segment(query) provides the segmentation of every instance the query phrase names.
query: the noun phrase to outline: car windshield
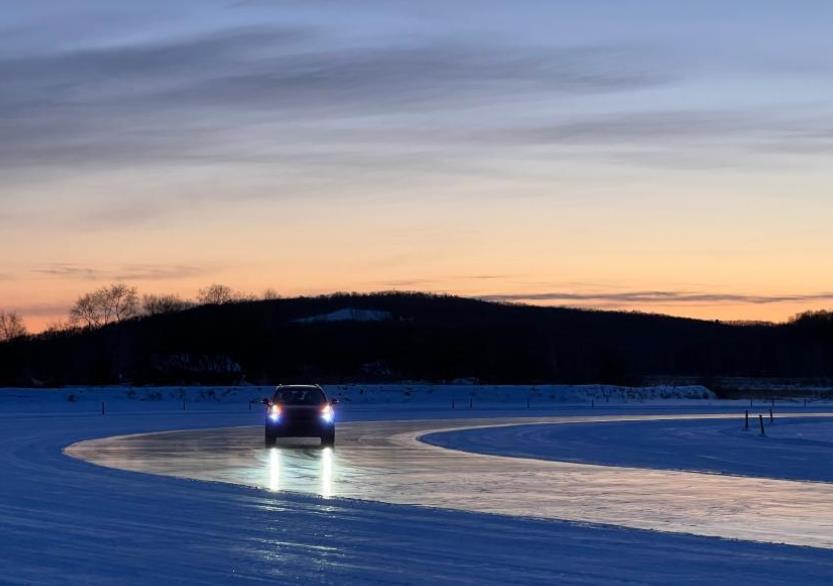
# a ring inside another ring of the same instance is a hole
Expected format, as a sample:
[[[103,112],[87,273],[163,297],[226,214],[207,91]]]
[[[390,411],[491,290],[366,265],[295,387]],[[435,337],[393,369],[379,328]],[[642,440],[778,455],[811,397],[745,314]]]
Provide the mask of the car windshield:
[[[297,387],[293,388],[278,389],[275,393],[274,398],[274,402],[286,405],[320,405],[326,402],[326,398],[321,390],[316,388],[306,388]]]

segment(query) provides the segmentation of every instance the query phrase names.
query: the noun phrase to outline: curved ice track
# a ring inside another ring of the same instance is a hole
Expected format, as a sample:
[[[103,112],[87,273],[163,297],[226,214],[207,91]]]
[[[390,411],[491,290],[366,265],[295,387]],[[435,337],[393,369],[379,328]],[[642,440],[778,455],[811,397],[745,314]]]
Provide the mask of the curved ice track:
[[[262,490],[226,483],[196,481],[102,467],[63,455],[63,447],[88,438],[172,430],[253,425],[262,419],[258,413],[127,413],[119,415],[14,413],[0,413],[0,583],[14,585],[104,584],[137,586],[149,584],[205,585],[210,584],[394,584],[481,585],[485,584],[666,585],[737,584],[738,578],[762,586],[802,583],[827,586],[833,577],[833,550],[720,539],[605,526],[407,506]],[[390,416],[391,409],[343,411],[346,417],[369,419]],[[412,417],[417,411],[436,418],[440,412],[399,409],[400,416]],[[309,482],[320,482],[319,468],[313,467]],[[342,444],[335,453],[336,463],[344,452]]]
[[[341,425],[337,450],[302,447],[263,448],[260,426],[124,436],[80,442],[67,449],[68,454],[108,467],[180,477],[319,495],[509,515],[618,525],[624,527],[826,548],[833,548],[833,484],[815,483],[683,472],[600,466],[467,453],[428,445],[417,438],[431,432],[500,425],[558,424],[708,417],[663,415],[481,420],[388,422],[355,422]]]

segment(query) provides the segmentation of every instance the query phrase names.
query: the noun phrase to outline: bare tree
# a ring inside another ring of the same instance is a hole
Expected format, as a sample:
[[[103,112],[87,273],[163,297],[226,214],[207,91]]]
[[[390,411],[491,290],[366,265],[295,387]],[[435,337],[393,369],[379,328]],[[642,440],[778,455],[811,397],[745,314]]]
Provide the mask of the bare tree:
[[[272,288],[267,288],[262,295],[262,300],[276,300],[282,298],[281,294],[276,290]]]
[[[0,342],[7,341],[27,334],[27,329],[20,315],[15,312],[9,311],[4,311],[0,310]]]
[[[171,294],[169,295],[144,295],[142,300],[143,312],[147,315],[157,315],[182,311],[194,306],[194,302],[182,299],[177,295]]]
[[[67,321],[63,321],[59,319],[48,323],[44,331],[45,334],[58,334],[64,332],[70,331],[73,326]]]
[[[71,309],[69,317],[71,325],[93,328],[100,327],[132,317],[139,313],[139,302],[136,288],[120,284],[113,284],[84,295],[79,298]]]
[[[205,305],[218,305],[231,303],[240,299],[241,295],[228,286],[220,284],[214,284],[199,290],[197,298],[199,303]]]

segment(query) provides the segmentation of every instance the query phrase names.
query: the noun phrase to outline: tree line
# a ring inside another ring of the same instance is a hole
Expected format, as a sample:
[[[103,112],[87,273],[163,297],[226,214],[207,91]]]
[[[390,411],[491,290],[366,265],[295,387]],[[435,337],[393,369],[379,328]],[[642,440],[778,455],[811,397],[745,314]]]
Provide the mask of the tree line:
[[[18,313],[11,311],[6,311],[0,310],[0,342],[8,341],[20,337],[26,336],[28,332],[22,318]]]
[[[77,329],[96,329],[134,317],[162,315],[179,312],[205,305],[222,305],[241,302],[263,300],[275,300],[283,298],[276,290],[268,288],[260,296],[239,291],[227,285],[216,283],[200,289],[194,299],[183,298],[177,294],[139,294],[137,287],[119,283],[113,283],[79,296],[69,310],[67,320],[55,322],[48,326],[47,334]],[[16,311],[0,309],[0,343],[29,335],[22,315]],[[833,324],[833,311],[823,310],[813,310],[794,315],[786,324],[808,329],[815,329]]]
[[[67,320],[53,323],[47,328],[47,332],[55,332],[76,329],[96,329],[131,318],[143,316],[152,316],[183,311],[202,305],[218,305],[262,299],[277,299],[281,296],[273,289],[268,289],[260,296],[241,292],[222,284],[212,284],[199,290],[195,299],[185,299],[176,294],[145,294],[140,296],[137,287],[115,282],[79,296],[68,311]],[[29,333],[22,316],[19,312],[10,310],[0,310],[0,342],[6,341],[25,336]]]
[[[212,384],[251,383],[421,380],[428,381],[479,380],[485,383],[594,383],[639,384],[643,381],[681,377],[708,385],[722,377],[781,377],[833,381],[833,312],[814,312],[783,324],[734,324],[637,313],[609,312],[503,304],[456,297],[418,294],[341,294],[240,303],[219,290],[214,297],[201,296],[188,311],[165,310],[158,314],[113,322],[106,327],[81,327],[49,335],[23,337],[0,345],[0,385],[13,386],[77,384]],[[350,320],[345,321],[309,320],[314,316],[325,316],[346,308],[386,312],[390,319],[374,321]],[[130,292],[113,295],[105,319],[118,320],[131,298]],[[144,313],[144,298],[136,295],[134,307]]]

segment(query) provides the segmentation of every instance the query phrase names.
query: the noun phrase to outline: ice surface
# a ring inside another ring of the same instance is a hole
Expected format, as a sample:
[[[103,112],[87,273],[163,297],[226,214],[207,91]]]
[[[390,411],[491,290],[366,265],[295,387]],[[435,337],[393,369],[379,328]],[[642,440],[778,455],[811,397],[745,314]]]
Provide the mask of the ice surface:
[[[753,410],[750,415],[749,429],[745,429],[743,412],[728,420],[658,421],[636,425],[631,423],[585,424],[550,426],[526,426],[522,428],[482,429],[431,435],[424,439],[433,444],[481,453],[596,464],[693,471],[786,479],[833,482],[833,420],[794,417],[776,410],[774,422],[770,424],[769,415],[764,409],[765,435],[760,434],[758,414],[762,412]]]
[[[833,552],[823,549],[758,543],[594,525],[362,501],[270,490],[271,484],[304,475],[303,467],[294,470],[289,459],[272,468],[272,454],[263,450],[266,490],[226,483],[204,482],[104,468],[62,454],[64,446],[82,440],[156,431],[254,426],[263,420],[260,411],[249,412],[244,393],[211,399],[207,389],[175,389],[196,398],[183,412],[179,396],[141,401],[140,394],[154,389],[137,389],[137,397],[128,400],[120,390],[0,391],[0,584],[49,584],[192,585],[219,584],[620,584],[691,585],[752,583],[765,586],[785,584],[830,584],[833,579]],[[470,417],[474,414],[517,416],[532,413],[588,414],[590,406],[541,401],[526,409],[524,398],[474,404],[474,409],[453,409],[444,401],[402,400],[402,388],[390,391],[391,401],[342,404],[341,418],[354,421]],[[609,412],[669,412],[668,404],[690,412],[706,409],[737,409],[737,404],[706,401],[622,402],[610,399]],[[315,449],[308,460],[309,482],[322,486],[323,452]],[[342,435],[332,458],[333,483],[342,476]],[[108,399],[106,416],[97,411],[101,397]],[[66,393],[84,393],[77,402],[67,402]],[[463,398],[481,388],[458,391]],[[742,520],[754,525],[754,515]],[[292,452],[303,458],[304,449]],[[515,499],[530,497],[517,492]]]
[[[829,548],[833,548],[833,484],[827,484],[618,467],[610,467],[474,454],[427,445],[416,438],[433,431],[531,422],[527,419],[346,423],[339,427],[337,450],[287,446],[264,450],[261,427],[175,432],[93,440],[70,446],[67,453],[102,465],[154,473],[320,495],[521,516],[611,524],[628,527]],[[533,423],[568,426],[591,421],[601,427],[611,420],[631,419],[630,425],[644,426],[657,416],[626,416],[534,418]],[[507,446],[528,445],[540,436],[525,433],[529,426],[507,427],[502,433]]]

